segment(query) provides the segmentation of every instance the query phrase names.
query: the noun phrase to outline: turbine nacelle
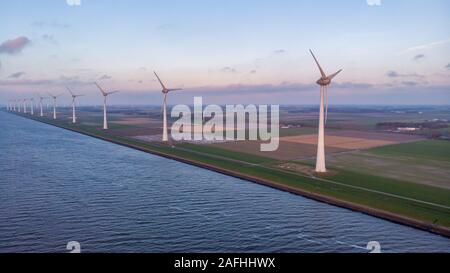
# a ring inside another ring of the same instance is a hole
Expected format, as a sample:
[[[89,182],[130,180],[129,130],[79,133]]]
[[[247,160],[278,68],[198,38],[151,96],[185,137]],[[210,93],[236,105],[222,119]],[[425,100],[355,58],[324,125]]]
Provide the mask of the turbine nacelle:
[[[342,69],[335,73],[328,76],[325,73],[311,49],[310,48],[310,52],[314,59],[318,67],[322,77],[316,82],[316,83],[321,86],[326,86],[330,85],[334,77],[336,77],[341,71],[342,73]]]
[[[61,96],[61,94],[57,95],[54,95],[50,93],[48,93],[49,96],[55,100],[59,97]]]
[[[331,80],[326,78],[324,79],[322,78],[318,80],[317,81],[316,83],[321,86],[329,86],[327,85],[331,84]]]
[[[155,71],[154,73],[158,80],[162,88],[162,93],[166,95],[167,94],[174,91],[178,91],[183,90],[179,88],[175,89],[171,89],[167,88],[166,87],[163,83]]]
[[[95,82],[94,84],[95,84],[105,98],[109,95],[120,92],[118,91],[106,92],[99,84]],[[79,96],[81,96],[80,94]]]

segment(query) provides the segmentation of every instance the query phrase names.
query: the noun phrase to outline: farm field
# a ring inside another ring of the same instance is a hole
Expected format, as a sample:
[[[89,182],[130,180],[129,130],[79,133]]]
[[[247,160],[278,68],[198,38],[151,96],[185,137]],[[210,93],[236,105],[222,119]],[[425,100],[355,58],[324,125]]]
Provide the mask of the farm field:
[[[351,170],[357,172],[370,174],[395,179],[401,179],[415,183],[428,185],[450,189],[450,162],[433,159],[429,159],[425,160],[402,156],[388,155],[382,155],[369,151],[357,151],[355,152],[340,154],[333,154],[328,157],[328,163],[331,167],[340,169]]]

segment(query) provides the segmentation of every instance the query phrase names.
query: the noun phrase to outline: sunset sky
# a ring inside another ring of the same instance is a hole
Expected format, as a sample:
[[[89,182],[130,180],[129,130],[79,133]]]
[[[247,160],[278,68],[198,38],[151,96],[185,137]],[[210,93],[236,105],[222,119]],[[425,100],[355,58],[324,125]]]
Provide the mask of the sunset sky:
[[[100,104],[102,99],[92,82],[97,81],[107,89],[123,91],[110,99],[113,104],[160,104],[161,96],[158,85],[152,73],[156,70],[169,87],[181,87],[185,90],[170,97],[170,103],[193,103],[193,96],[203,96],[205,103],[224,103],[317,104],[319,99],[319,87],[314,84],[320,75],[307,49],[312,48],[327,73],[333,73],[339,69],[344,69],[330,89],[330,104],[450,104],[450,0],[344,0],[340,1],[260,0],[81,0],[81,5],[69,5],[73,0],[1,0],[0,5],[0,104],[10,99],[35,96],[37,92],[65,93],[64,84],[85,95],[80,104]],[[61,100],[69,102],[68,95]]]

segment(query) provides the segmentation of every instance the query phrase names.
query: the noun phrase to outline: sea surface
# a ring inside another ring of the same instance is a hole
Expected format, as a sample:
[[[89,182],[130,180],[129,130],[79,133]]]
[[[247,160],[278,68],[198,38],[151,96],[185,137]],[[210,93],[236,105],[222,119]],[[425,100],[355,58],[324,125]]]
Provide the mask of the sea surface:
[[[382,252],[450,252],[450,242],[447,238],[352,211],[318,202],[298,196],[174,161],[162,158],[30,120],[0,111],[0,252],[69,252],[66,248],[69,241],[80,242],[82,252],[313,252],[369,252],[366,247],[369,241],[378,241]]]

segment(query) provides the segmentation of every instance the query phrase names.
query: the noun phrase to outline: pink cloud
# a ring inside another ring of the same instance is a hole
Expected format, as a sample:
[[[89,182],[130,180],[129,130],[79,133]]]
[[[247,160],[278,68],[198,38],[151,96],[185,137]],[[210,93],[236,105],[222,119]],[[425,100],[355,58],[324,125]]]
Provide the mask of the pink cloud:
[[[11,40],[8,40],[4,42],[0,45],[0,54],[4,53],[7,54],[16,54],[21,52],[25,47],[31,43],[31,41],[26,37],[22,36]]]

